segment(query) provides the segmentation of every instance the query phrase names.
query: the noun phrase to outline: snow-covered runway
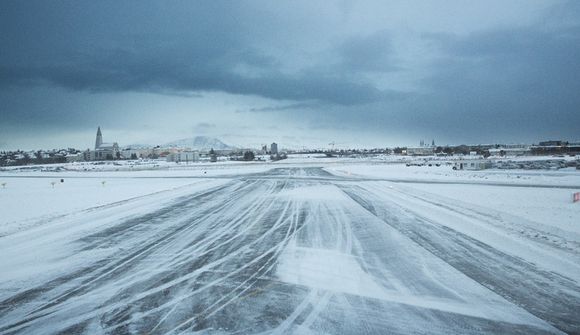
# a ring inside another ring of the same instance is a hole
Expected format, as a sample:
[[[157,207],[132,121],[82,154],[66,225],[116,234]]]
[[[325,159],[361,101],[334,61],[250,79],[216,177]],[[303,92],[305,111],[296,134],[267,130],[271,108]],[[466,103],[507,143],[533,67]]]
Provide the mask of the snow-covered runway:
[[[210,333],[389,334],[576,333],[580,332],[580,247],[577,240],[556,230],[543,231],[521,219],[443,198],[431,198],[422,191],[388,181],[377,181],[330,173],[320,168],[287,167],[244,175],[199,179],[166,192],[159,192],[109,206],[71,213],[0,238],[0,334],[169,334]],[[548,242],[534,238],[539,233],[549,237]]]

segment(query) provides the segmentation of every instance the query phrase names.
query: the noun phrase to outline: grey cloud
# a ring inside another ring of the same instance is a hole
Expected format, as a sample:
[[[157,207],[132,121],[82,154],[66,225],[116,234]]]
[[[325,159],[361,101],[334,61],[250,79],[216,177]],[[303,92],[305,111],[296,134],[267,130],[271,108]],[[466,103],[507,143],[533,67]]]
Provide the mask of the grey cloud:
[[[196,124],[191,128],[194,133],[206,134],[210,134],[218,128],[216,124],[212,123],[204,122],[200,122]]]
[[[439,43],[444,56],[434,64],[432,74],[423,84],[429,93],[424,101],[417,103],[417,109],[423,111],[422,117],[436,125],[461,131],[460,124],[470,124],[477,127],[480,132],[487,132],[490,140],[497,134],[511,133],[514,138],[529,137],[536,133],[558,133],[571,135],[578,132],[580,97],[580,65],[580,26],[569,26],[548,30],[536,28],[503,29],[473,34],[464,37],[448,35],[430,36],[428,38]],[[431,114],[428,110],[445,110],[445,118],[439,119],[437,114]],[[467,135],[468,131],[462,130]]]
[[[341,61],[340,66],[343,69],[355,72],[389,72],[399,70],[394,57],[395,51],[392,45],[391,35],[386,31],[378,31],[368,35],[351,37],[342,42],[336,49]]]
[[[31,0],[0,3],[0,115],[3,128],[44,127],[51,124],[53,129],[78,129],[80,125],[100,123],[108,126],[133,124],[137,118],[157,117],[158,109],[172,114],[172,107],[146,108],[145,97],[153,97],[164,104],[175,102],[179,117],[189,117],[187,131],[213,128],[198,124],[201,120],[221,125],[222,95],[206,92],[225,92],[230,104],[223,108],[225,115],[236,109],[255,113],[229,115],[249,122],[253,119],[291,120],[294,113],[300,113],[296,126],[355,133],[374,133],[385,138],[394,133],[404,133],[405,137],[428,137],[469,138],[473,141],[540,136],[553,133],[568,137],[578,133],[580,77],[580,3],[573,1],[555,6],[531,24],[525,21],[482,29],[487,19],[465,31],[477,31],[466,35],[443,33],[437,27],[444,27],[438,14],[452,12],[456,5],[445,4],[439,13],[400,19],[422,23],[409,29],[356,16],[359,11],[324,1],[281,2],[255,1],[139,2],[97,1],[52,2]],[[193,99],[186,101],[173,95],[205,98],[197,100],[206,114],[183,106],[194,103]],[[368,10],[387,11],[390,3],[365,3]],[[419,5],[401,3],[412,17]],[[278,113],[265,119],[259,112]],[[475,15],[460,24],[480,19]],[[126,94],[141,91],[154,94]],[[216,121],[207,115],[215,112]],[[422,41],[416,34],[424,33]]]
[[[97,92],[124,91],[139,91],[159,93],[177,93],[207,91],[219,91],[236,94],[251,94],[279,100],[316,100],[347,105],[365,103],[397,96],[397,92],[383,92],[369,83],[351,81],[347,78],[337,76],[332,73],[306,72],[290,75],[274,70],[264,71],[256,76],[246,76],[235,72],[236,65],[256,62],[262,58],[258,55],[253,58],[250,50],[240,54],[229,50],[225,57],[217,54],[213,57],[182,60],[175,56],[180,54],[180,50],[176,50],[173,56],[163,55],[152,57],[145,53],[127,52],[111,53],[79,63],[57,64],[29,64],[25,66],[0,65],[0,82],[6,86],[22,86],[46,83],[76,90],[85,90]]]
[[[280,62],[253,44],[260,44],[244,33],[243,20],[260,20],[260,17],[238,17],[234,14],[238,5],[220,2],[212,6],[204,2],[204,6],[174,6],[165,11],[175,15],[175,22],[166,23],[157,31],[151,31],[146,21],[151,20],[153,24],[161,18],[153,12],[157,5],[140,9],[125,18],[121,15],[129,10],[124,6],[114,15],[105,17],[108,4],[80,6],[60,2],[53,8],[42,3],[35,3],[47,11],[43,22],[59,23],[42,30],[29,20],[35,15],[25,3],[4,16],[6,29],[0,34],[0,41],[9,51],[0,57],[0,86],[27,87],[44,84],[60,86],[71,90],[95,92],[122,92],[131,91],[167,94],[189,94],[193,92],[214,91],[247,95],[255,95],[277,100],[292,100],[299,101],[314,100],[343,105],[362,104],[382,99],[397,98],[398,92],[378,90],[371,81],[364,81],[351,75],[352,68],[367,67],[378,70],[383,68],[381,52],[368,61],[363,60],[388,47],[388,41],[383,41],[381,35],[345,42],[340,49],[344,58],[342,67],[327,68],[303,66],[301,70],[290,73],[279,71]],[[14,37],[26,35],[25,46],[14,44]],[[180,10],[192,15],[188,21]],[[93,8],[95,13],[90,16],[86,7]],[[105,26],[98,20],[105,20],[110,26]],[[220,13],[219,19],[214,21],[215,13]],[[91,30],[91,26],[97,26],[96,33]],[[81,19],[88,21],[82,25]]]
[[[280,112],[293,110],[304,109],[309,109],[309,110],[320,106],[320,104],[315,103],[311,103],[305,102],[307,103],[300,103],[290,104],[278,106],[271,106],[256,108],[251,108],[247,111],[252,112]]]

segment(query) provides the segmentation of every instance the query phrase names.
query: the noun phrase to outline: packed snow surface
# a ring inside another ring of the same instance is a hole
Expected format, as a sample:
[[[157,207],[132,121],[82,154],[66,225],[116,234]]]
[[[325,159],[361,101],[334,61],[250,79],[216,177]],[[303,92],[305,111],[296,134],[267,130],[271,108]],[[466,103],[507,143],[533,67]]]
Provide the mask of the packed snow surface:
[[[409,167],[399,163],[304,160],[267,164],[226,164],[175,169],[130,171],[126,169],[88,171],[62,166],[57,170],[43,171],[33,169],[0,172],[0,213],[0,334],[223,334],[227,333],[320,334],[551,334],[580,332],[580,203],[571,203],[571,193],[580,191],[580,173],[573,171],[453,171],[449,166]]]

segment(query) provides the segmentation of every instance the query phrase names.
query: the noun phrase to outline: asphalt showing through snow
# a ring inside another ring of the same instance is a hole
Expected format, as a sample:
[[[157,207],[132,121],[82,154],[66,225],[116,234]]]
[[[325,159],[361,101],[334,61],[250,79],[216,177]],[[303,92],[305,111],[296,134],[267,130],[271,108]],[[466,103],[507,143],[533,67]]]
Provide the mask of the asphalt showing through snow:
[[[400,334],[419,333],[442,334],[513,334],[580,333],[580,287],[577,281],[538,268],[533,264],[499,251],[473,238],[431,221],[388,200],[390,191],[377,185],[375,180],[356,180],[334,176],[319,168],[279,168],[263,173],[228,177],[224,184],[176,198],[164,207],[106,224],[82,236],[65,234],[51,241],[41,235],[28,241],[29,246],[52,244],[66,257],[67,253],[88,257],[85,263],[68,266],[37,284],[3,294],[0,303],[0,334],[150,334],[229,333]],[[0,279],[0,287],[16,285]],[[0,250],[17,246],[3,245],[0,237]]]

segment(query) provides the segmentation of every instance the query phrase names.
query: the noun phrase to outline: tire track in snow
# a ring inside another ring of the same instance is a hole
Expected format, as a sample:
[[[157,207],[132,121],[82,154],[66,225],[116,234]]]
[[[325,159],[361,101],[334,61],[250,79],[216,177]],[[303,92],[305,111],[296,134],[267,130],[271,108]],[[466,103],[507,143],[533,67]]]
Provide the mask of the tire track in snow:
[[[260,270],[239,285],[237,289],[242,288],[241,294],[249,289],[243,285],[248,284],[249,288],[256,282],[255,278],[263,275],[275,266],[276,253],[272,254],[272,251],[279,253],[283,249],[285,241],[298,229],[299,221],[303,219],[303,214],[298,213],[296,207],[293,212],[294,218],[288,221],[284,214],[280,214],[280,222],[271,227],[266,227],[266,231],[260,234],[250,235],[244,238],[253,238],[253,241],[233,243],[236,239],[242,238],[245,232],[261,220],[256,215],[272,210],[277,213],[278,209],[272,209],[271,206],[275,199],[268,200],[268,195],[283,190],[286,184],[276,182],[260,183],[254,181],[243,183],[253,185],[252,189],[256,188],[256,184],[270,185],[265,196],[260,197],[259,201],[250,201],[259,197],[250,196],[249,203],[256,202],[245,211],[240,214],[241,218],[237,220],[237,225],[230,222],[222,222],[230,226],[226,229],[222,229],[222,234],[209,234],[195,243],[190,243],[190,248],[197,248],[193,253],[199,257],[204,255],[200,252],[211,254],[219,250],[222,254],[225,249],[226,254],[217,255],[208,261],[213,262],[212,268],[234,258],[243,250],[248,250],[252,245],[264,240],[267,236],[281,229],[285,229],[286,238],[281,241],[273,248],[262,254],[257,255],[244,266],[226,276],[221,276],[217,282],[210,282],[207,287],[217,284],[244,270],[256,262],[265,261],[265,265],[260,266]],[[148,257],[162,246],[177,238],[182,238],[187,226],[178,223],[174,225],[180,228],[159,239],[159,235],[149,243],[118,262],[114,263],[113,270],[121,270],[118,274],[100,270],[97,276],[91,276],[89,283],[85,280],[82,286],[50,300],[49,304],[29,314],[40,319],[58,311],[57,307],[63,304],[67,299],[78,300],[85,298],[84,293],[98,291],[98,288],[87,285],[94,283],[98,286],[106,286],[109,281],[114,283],[124,276],[123,272],[132,267],[136,266],[138,262]],[[226,196],[230,202],[234,203],[250,195],[250,190],[235,190]],[[17,331],[22,326],[33,324],[35,319],[29,318],[28,319],[1,329]],[[109,237],[118,233],[127,234],[132,229],[120,229],[103,236],[92,236],[89,240]],[[215,211],[206,214],[206,221],[211,219]],[[216,310],[224,307],[218,303],[211,306]],[[205,225],[204,229],[217,226],[217,222],[212,222],[213,226]],[[265,190],[261,188],[253,192],[257,194],[261,194]],[[46,314],[41,314],[40,310],[51,310]],[[223,211],[225,205],[217,201]],[[208,273],[209,268],[205,268],[202,273]],[[111,265],[107,264],[106,269],[110,269]],[[70,278],[76,279],[77,273]],[[104,278],[109,275],[113,275],[112,278]],[[211,198],[215,201],[216,194]],[[197,223],[204,220],[203,216]],[[163,289],[170,289],[170,285]],[[194,280],[193,276],[188,280]],[[232,302],[227,300],[226,304]],[[238,232],[233,234],[238,228]],[[174,281],[174,285],[179,283]],[[108,305],[105,309],[110,309]],[[268,206],[264,205],[267,201]],[[64,286],[60,284],[55,286]]]
[[[134,244],[138,249],[132,250],[129,254],[111,262],[101,261],[91,267],[57,279],[48,284],[46,288],[33,289],[32,292],[46,292],[61,287],[66,287],[69,281],[77,282],[79,278],[83,278],[82,282],[77,286],[55,297],[48,298],[49,302],[28,313],[28,318],[12,326],[18,326],[34,320],[48,314],[42,310],[49,309],[65,301],[69,298],[81,295],[95,288],[96,286],[103,285],[106,278],[114,276],[116,272],[123,272],[129,269],[132,264],[152,253],[157,248],[162,244],[177,236],[181,232],[188,227],[186,225],[177,225],[177,227],[170,227],[169,232],[163,232],[163,236],[158,236],[154,235],[152,241],[142,241]],[[216,190],[209,191],[200,195],[196,195],[179,200],[176,204],[140,218],[129,220],[129,227],[146,222],[148,223],[156,218],[163,218],[165,214],[180,208],[185,204],[209,196],[221,193],[229,195],[234,190],[233,194],[243,194],[244,189],[240,189],[238,185],[227,185]],[[115,229],[116,226],[108,230],[107,234],[103,235],[99,233],[88,238],[89,241],[95,238],[100,238],[107,239],[113,236],[119,231],[124,232],[126,229],[126,223],[121,223],[119,229]],[[0,304],[0,306],[13,306],[18,304],[18,300],[26,296],[29,300],[31,297],[29,292],[23,292],[22,294]],[[232,198],[231,201],[235,202],[237,198]],[[219,202],[216,206],[223,206]]]
[[[29,333],[42,328],[43,333],[108,334],[133,333],[172,334],[198,332],[237,333],[275,332],[284,333],[307,331],[327,333],[401,333],[429,329],[439,333],[495,333],[503,331],[539,333],[545,331],[533,326],[509,324],[434,309],[373,296],[362,287],[362,294],[337,286],[326,290],[321,282],[311,285],[281,281],[278,272],[291,246],[317,257],[347,265],[344,269],[359,271],[355,274],[370,279],[384,288],[398,280],[421,279],[412,277],[413,272],[405,272],[405,259],[377,259],[389,248],[373,235],[390,235],[376,230],[386,226],[368,211],[363,210],[336,188],[337,177],[331,180],[319,169],[292,169],[274,169],[262,175],[240,176],[222,187],[197,198],[193,195],[184,197],[155,215],[118,222],[110,229],[73,241],[80,252],[119,247],[119,253],[110,258],[98,259],[89,267],[68,273],[60,281],[30,289],[29,301],[16,301],[8,315],[0,316],[0,334]],[[321,187],[330,193],[340,194],[340,198],[310,196],[310,187]],[[401,291],[415,283],[402,283],[392,289]],[[323,268],[332,270],[334,264],[321,264]]]
[[[430,252],[480,284],[556,327],[564,331],[572,333],[580,332],[580,319],[577,314],[580,309],[580,286],[574,281],[540,269],[535,266],[520,259],[506,254],[462,233],[436,223],[414,212],[409,208],[403,208],[392,202],[387,202],[386,197],[379,197],[361,186],[346,186],[341,186],[345,193],[364,208]]]

